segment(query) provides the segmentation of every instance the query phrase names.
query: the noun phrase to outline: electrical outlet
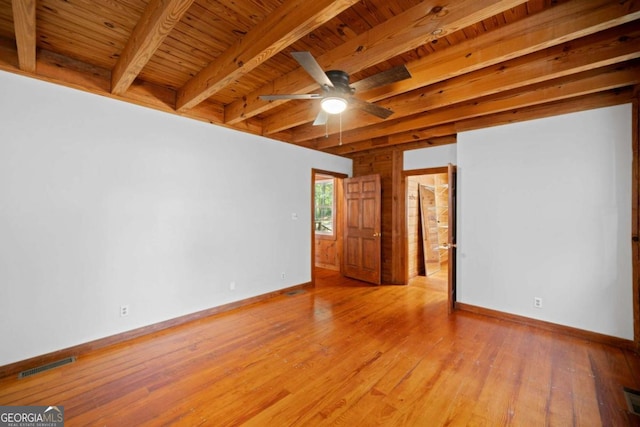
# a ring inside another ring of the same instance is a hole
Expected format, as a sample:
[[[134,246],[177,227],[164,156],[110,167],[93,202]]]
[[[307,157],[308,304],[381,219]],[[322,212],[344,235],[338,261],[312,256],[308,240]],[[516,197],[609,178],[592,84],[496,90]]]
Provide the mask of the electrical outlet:
[[[129,314],[129,305],[121,305],[120,308],[120,316],[123,317],[128,316]]]
[[[282,272],[281,274],[281,278],[284,279],[285,279],[286,275],[285,272]]]
[[[542,298],[540,297],[534,297],[534,307],[537,308],[542,308]]]
[[[236,288],[236,284],[233,280],[231,283],[230,281],[229,288],[231,290],[235,290]]]

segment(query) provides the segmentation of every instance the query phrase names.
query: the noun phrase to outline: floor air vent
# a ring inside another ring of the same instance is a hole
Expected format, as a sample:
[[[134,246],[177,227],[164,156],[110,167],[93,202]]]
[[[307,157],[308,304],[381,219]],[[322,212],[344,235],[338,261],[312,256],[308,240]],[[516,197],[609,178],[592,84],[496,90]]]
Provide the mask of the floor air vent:
[[[76,357],[67,357],[67,358],[53,362],[48,364],[33,368],[20,372],[18,376],[20,379],[24,378],[46,371],[68,364],[72,363],[76,361]]]
[[[624,387],[624,393],[628,406],[630,412],[636,415],[640,415],[640,391],[631,389]]]
[[[299,290],[294,290],[284,293],[288,296],[292,296],[304,293],[307,292],[303,289],[297,289]]]

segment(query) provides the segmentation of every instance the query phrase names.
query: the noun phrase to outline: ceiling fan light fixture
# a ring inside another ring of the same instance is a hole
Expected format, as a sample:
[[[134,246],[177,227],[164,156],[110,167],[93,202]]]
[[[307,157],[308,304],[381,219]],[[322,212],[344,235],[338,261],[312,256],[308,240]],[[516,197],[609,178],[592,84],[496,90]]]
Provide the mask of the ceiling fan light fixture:
[[[341,113],[346,110],[347,104],[347,100],[343,98],[335,96],[325,97],[321,102],[321,106],[324,111],[330,114],[337,114]]]

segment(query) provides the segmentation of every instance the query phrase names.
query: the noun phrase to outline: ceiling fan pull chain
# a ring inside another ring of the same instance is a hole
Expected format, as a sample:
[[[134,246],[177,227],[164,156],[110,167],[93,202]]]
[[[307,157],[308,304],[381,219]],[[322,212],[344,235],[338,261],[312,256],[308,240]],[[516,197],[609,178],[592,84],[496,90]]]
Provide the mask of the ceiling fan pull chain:
[[[339,116],[339,146],[342,146],[342,113],[340,113]]]

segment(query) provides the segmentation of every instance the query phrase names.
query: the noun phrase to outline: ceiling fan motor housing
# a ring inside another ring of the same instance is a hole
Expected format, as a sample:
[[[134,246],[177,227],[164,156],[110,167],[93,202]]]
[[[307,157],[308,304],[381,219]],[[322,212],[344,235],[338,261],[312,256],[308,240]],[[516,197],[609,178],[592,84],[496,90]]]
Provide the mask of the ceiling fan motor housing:
[[[349,74],[341,70],[330,70],[326,71],[326,75],[333,84],[334,85],[333,92],[344,94],[353,94],[354,89],[349,86]],[[331,91],[331,88],[324,88],[330,91]]]

